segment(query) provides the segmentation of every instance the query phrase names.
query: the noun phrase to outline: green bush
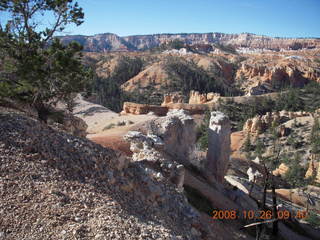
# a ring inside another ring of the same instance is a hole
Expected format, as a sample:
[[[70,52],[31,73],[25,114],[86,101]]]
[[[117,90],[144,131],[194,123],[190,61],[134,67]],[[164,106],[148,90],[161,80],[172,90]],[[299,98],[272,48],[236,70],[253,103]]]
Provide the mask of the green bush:
[[[311,211],[310,211],[306,219],[306,221],[310,224],[315,227],[319,227],[320,225],[320,218],[315,212]]]
[[[58,99],[67,103],[72,100],[72,93],[83,91],[92,77],[90,70],[83,66],[81,56],[82,45],[72,42],[67,45],[62,44],[59,39],[54,37],[58,32],[62,32],[70,24],[75,24],[77,27],[83,23],[84,14],[81,8],[76,1],[68,0],[34,1],[0,1],[0,15],[7,15],[0,23],[0,97],[7,97],[22,101],[33,106],[37,110],[39,119],[46,122],[48,118],[48,110]]]
[[[293,188],[305,186],[307,184],[307,180],[305,178],[306,169],[305,169],[299,164],[300,160],[300,155],[298,154],[296,154],[292,160],[290,162],[289,169],[286,173],[284,178]]]
[[[315,118],[314,120],[314,124],[312,128],[310,136],[311,150],[313,154],[320,154],[320,123],[318,118]]]
[[[103,128],[103,131],[111,129],[115,127],[116,125],[113,123],[110,124]]]
[[[205,116],[201,124],[197,128],[197,144],[202,151],[206,151],[208,147],[208,130],[210,118],[211,116],[210,111],[206,111],[205,114]]]

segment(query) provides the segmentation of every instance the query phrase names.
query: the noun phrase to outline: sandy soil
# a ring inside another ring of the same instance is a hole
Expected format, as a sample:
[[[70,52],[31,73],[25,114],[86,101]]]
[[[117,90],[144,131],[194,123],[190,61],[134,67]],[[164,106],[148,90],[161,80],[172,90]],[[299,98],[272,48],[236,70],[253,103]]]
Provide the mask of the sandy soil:
[[[87,138],[103,146],[122,151],[128,155],[132,154],[129,148],[129,144],[122,139],[125,134],[136,126],[146,121],[156,118],[158,116],[152,115],[134,115],[128,114],[124,115],[114,112],[107,108],[97,104],[92,103],[87,101],[80,95],[78,95],[75,100],[74,115],[84,120],[88,126],[87,133],[88,133]]]
[[[82,119],[87,123],[88,127],[87,132],[90,133],[95,133],[99,132],[106,126],[106,122],[112,121],[113,119],[118,117],[119,114],[116,113],[100,105],[85,101],[81,95],[78,95],[75,100],[74,115],[81,118]]]
[[[146,121],[156,118],[158,116],[150,115],[118,115],[117,117],[109,119],[103,123],[107,126],[110,126],[110,124],[114,124],[115,126],[109,129],[101,131],[97,133],[87,135],[87,138],[105,147],[108,147],[115,150],[119,150],[130,156],[133,154],[130,150],[130,146],[128,142],[124,141],[123,136],[129,131],[133,129],[137,126]],[[122,126],[117,126],[117,122],[121,122],[132,123]],[[101,129],[100,127],[96,130]]]
[[[233,132],[231,135],[231,157],[234,158],[243,158],[245,157],[241,154],[240,153],[240,149],[245,139],[245,137],[243,131],[239,131],[237,132]]]

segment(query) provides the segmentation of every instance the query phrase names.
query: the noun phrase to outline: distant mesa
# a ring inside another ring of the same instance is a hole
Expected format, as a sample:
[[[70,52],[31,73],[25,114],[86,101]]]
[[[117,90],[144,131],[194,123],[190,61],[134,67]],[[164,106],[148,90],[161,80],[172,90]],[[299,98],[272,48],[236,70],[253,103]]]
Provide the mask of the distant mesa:
[[[201,46],[214,44],[229,45],[238,48],[244,48],[265,49],[278,51],[282,49],[284,50],[288,50],[311,49],[320,47],[320,38],[279,38],[257,35],[249,33],[234,34],[216,33],[195,33],[173,34],[137,35],[122,37],[112,33],[105,33],[103,34],[97,34],[93,36],[76,35],[62,36],[61,40],[65,43],[76,41],[84,46],[84,51],[91,52],[123,51],[139,51],[146,50],[158,47],[163,44],[177,39],[189,45],[196,45]],[[206,49],[210,49],[210,47],[207,46]]]

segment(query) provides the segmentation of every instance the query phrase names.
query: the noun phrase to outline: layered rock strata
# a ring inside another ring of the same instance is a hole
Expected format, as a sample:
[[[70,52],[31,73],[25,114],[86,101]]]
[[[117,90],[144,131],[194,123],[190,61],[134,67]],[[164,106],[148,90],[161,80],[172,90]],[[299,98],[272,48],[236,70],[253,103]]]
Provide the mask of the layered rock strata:
[[[78,35],[74,36],[67,36],[61,37],[63,43],[67,43],[72,41],[76,41],[83,45],[85,51],[94,52],[117,51],[125,51],[144,50],[160,46],[162,44],[178,39],[191,45],[196,44],[215,44],[232,45],[236,47],[243,47],[257,49],[265,49],[278,50],[280,49],[295,50],[306,48],[320,48],[320,39],[278,38],[274,38],[266,36],[262,36],[248,33],[236,34],[213,33],[171,34],[138,35],[134,36],[120,37],[111,33],[106,33],[104,34],[99,34],[92,36],[82,36]]]
[[[164,116],[167,114],[168,110],[168,108],[164,106],[149,105],[145,104],[141,104],[129,102],[125,102],[123,106],[123,109],[122,114],[133,114],[137,115],[144,114],[153,113],[156,115],[160,116]]]

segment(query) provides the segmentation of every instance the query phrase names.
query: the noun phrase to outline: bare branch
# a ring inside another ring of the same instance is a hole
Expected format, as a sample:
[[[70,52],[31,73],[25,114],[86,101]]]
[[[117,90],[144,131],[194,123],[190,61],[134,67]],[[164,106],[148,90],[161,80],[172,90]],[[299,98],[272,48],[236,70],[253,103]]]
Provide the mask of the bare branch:
[[[64,13],[60,12],[59,11],[58,17],[55,24],[54,25],[53,29],[52,29],[48,35],[44,40],[45,43],[52,38],[53,35],[56,31],[59,26],[61,26],[61,25],[63,22],[63,20],[61,20],[62,14]]]

